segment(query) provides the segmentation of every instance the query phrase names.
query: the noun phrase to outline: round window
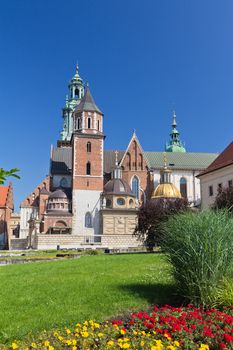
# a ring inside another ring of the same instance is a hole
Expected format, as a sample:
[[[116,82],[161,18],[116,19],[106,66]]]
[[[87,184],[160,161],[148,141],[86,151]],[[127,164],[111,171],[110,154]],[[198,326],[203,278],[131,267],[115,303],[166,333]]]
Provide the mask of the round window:
[[[124,205],[125,204],[125,200],[122,198],[118,198],[117,200],[117,204],[120,205]]]

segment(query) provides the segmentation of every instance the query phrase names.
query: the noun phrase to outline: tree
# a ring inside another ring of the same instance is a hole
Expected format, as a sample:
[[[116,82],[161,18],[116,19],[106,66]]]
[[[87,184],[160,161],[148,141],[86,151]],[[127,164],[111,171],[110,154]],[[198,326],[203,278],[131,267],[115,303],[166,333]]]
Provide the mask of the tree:
[[[233,188],[232,186],[224,188],[220,189],[219,189],[218,193],[215,199],[215,201],[213,205],[213,209],[223,209],[225,208],[229,210],[233,213]]]
[[[4,184],[5,180],[6,182],[7,177],[11,176],[16,178],[18,179],[21,177],[15,173],[19,172],[19,169],[15,168],[11,169],[12,170],[7,171],[2,168],[0,168],[0,184]]]
[[[139,209],[138,219],[138,223],[135,229],[134,233],[138,238],[144,242],[148,250],[152,250],[155,246],[160,244],[160,240],[162,231],[161,223],[167,221],[170,216],[178,213],[187,209],[188,205],[187,201],[185,199],[179,198],[173,200],[161,198],[156,200],[152,200],[148,202],[144,206]]]

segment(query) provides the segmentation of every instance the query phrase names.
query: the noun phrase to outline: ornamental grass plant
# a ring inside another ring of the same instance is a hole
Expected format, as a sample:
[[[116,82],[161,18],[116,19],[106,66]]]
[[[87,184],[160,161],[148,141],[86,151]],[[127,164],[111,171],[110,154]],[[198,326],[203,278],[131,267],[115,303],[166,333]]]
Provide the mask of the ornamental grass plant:
[[[227,277],[232,267],[233,257],[232,251],[233,245],[233,220],[228,211],[217,211],[208,210],[196,213],[190,211],[170,218],[167,223],[163,226],[163,231],[162,247],[167,254],[167,258],[171,262],[173,269],[173,273],[177,286],[179,294],[187,300],[198,306],[210,307],[216,303],[216,292],[222,283],[223,278]]]

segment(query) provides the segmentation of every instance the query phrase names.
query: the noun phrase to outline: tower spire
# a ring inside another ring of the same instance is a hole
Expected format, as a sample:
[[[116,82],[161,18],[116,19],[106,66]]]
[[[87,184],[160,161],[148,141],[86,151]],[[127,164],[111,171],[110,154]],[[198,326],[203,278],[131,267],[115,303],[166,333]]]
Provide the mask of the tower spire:
[[[176,115],[175,111],[173,111],[172,124],[172,130],[170,134],[170,139],[169,143],[166,144],[165,151],[168,152],[186,152],[186,150],[183,143],[181,142],[180,138],[180,134],[178,130],[177,129]]]

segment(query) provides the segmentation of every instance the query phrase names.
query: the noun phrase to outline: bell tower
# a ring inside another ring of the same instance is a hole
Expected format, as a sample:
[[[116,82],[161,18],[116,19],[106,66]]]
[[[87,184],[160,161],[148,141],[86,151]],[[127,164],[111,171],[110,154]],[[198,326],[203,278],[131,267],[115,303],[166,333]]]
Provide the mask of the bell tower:
[[[99,221],[100,199],[103,188],[103,149],[104,145],[103,122],[103,114],[96,104],[90,92],[89,86],[87,86],[84,95],[79,103],[75,108],[73,115],[73,119],[74,131],[72,139],[73,157],[73,226],[73,234],[82,235],[86,237],[92,237],[99,234]]]
[[[70,141],[73,131],[73,123],[72,114],[75,108],[80,102],[84,94],[84,87],[83,82],[80,76],[79,75],[79,68],[77,63],[76,67],[76,71],[75,74],[69,83],[68,87],[69,89],[69,95],[66,96],[66,102],[65,106],[62,111],[63,111],[63,128],[61,132],[60,140],[65,141]]]

